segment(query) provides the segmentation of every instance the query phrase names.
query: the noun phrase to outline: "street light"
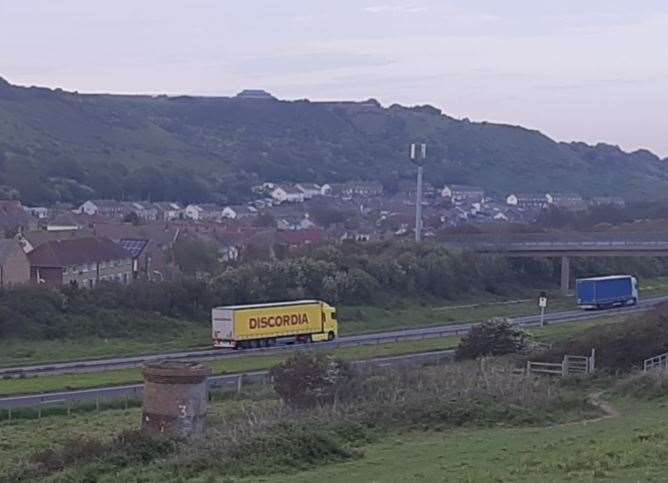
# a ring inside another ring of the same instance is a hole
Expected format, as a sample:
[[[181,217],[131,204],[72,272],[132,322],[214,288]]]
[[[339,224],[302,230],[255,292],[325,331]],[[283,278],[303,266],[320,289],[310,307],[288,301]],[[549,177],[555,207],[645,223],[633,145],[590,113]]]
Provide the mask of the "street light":
[[[418,168],[417,175],[416,208],[415,235],[415,240],[417,243],[421,242],[422,234],[422,209],[423,187],[423,164],[426,159],[427,145],[423,143],[412,143],[410,146],[409,154],[411,162],[415,164]]]

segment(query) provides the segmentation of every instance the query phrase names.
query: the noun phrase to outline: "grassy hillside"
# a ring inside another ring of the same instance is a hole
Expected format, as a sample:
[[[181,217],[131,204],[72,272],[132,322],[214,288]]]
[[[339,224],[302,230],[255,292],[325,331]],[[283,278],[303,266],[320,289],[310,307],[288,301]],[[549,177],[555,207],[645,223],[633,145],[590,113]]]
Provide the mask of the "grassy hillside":
[[[248,187],[258,180],[314,181],[327,182],[351,179],[380,179],[390,190],[398,180],[413,176],[413,170],[406,158],[407,143],[417,140],[429,143],[430,153],[427,180],[438,185],[446,182],[480,184],[492,193],[535,190],[568,190],[590,195],[621,194],[630,198],[659,197],[668,187],[667,162],[644,150],[629,155],[612,146],[557,143],[538,132],[519,127],[455,120],[430,107],[407,108],[395,105],[385,109],[374,101],[362,103],[326,103],[240,100],[232,98],[168,97],[88,95],[38,88],[16,87],[0,80],[0,184],[18,189],[27,203],[80,200],[89,196],[164,199],[237,201],[248,195]]]

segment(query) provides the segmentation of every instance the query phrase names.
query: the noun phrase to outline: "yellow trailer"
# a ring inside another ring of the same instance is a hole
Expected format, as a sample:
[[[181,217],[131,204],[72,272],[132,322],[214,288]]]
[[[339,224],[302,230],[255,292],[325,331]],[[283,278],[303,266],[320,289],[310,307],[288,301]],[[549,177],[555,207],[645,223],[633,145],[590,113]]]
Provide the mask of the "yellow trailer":
[[[304,343],[333,340],[338,334],[336,309],[324,302],[316,300],[303,300],[299,301],[219,307],[212,309],[212,333],[214,347],[243,348],[270,346],[280,341]]]

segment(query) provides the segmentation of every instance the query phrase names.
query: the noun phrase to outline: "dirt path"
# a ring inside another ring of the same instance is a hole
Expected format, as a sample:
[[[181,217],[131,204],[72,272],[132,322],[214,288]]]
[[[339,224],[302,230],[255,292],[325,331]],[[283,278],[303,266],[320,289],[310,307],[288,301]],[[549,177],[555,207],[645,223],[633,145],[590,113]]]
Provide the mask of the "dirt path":
[[[601,399],[602,392],[598,392],[596,393],[592,393],[589,397],[591,404],[599,409],[603,412],[603,415],[595,418],[576,421],[550,426],[553,428],[566,427],[571,426],[584,425],[598,422],[609,419],[620,417],[621,413],[607,401]]]

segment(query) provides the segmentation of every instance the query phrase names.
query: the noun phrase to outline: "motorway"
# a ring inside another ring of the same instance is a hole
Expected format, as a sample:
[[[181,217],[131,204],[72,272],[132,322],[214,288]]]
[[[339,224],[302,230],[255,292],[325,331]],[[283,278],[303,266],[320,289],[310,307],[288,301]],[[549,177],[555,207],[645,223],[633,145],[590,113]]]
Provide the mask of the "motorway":
[[[13,367],[0,369],[0,378],[67,374],[104,371],[139,367],[145,363],[166,360],[186,360],[202,362],[242,357],[262,356],[308,348],[321,350],[368,345],[375,345],[396,342],[465,335],[477,324],[463,322],[440,326],[412,329],[406,329],[339,337],[335,341],[304,345],[287,345],[238,351],[227,349],[214,349],[118,358],[58,363],[31,366]],[[627,314],[645,311],[663,302],[668,302],[668,296],[641,300],[637,306],[599,311],[584,311],[578,310],[549,313],[545,314],[545,323],[551,325],[577,321],[583,321],[621,314]],[[539,326],[540,322],[540,315],[511,318],[511,320],[523,327]]]
[[[96,402],[97,405],[114,400],[125,399],[137,399],[142,397],[144,384],[129,385],[58,392],[0,398],[0,410],[12,410],[21,408],[36,407],[43,409],[51,407],[71,407],[74,403],[89,402]],[[455,350],[445,350],[418,354],[384,357],[352,362],[352,366],[370,369],[375,368],[406,366],[415,366],[441,363],[452,359]],[[238,392],[242,389],[242,385],[267,382],[269,379],[268,370],[208,377],[207,381],[209,389],[231,388]]]
[[[143,391],[143,384],[129,385],[47,393],[0,398],[0,410],[10,410],[28,407],[46,408],[55,406],[68,407],[77,402],[105,402],[121,399],[141,398]],[[221,351],[196,351],[141,357],[111,359],[100,361],[76,362],[46,366],[38,366],[10,369],[3,369],[5,376],[17,375],[15,371],[33,371],[28,373],[32,375],[36,374],[72,372],[116,369],[120,367],[135,367],[145,362],[157,360],[174,359],[203,361],[242,356],[239,352]],[[293,346],[258,349],[243,352],[263,354],[296,349],[294,347],[323,349],[385,343],[410,340],[416,340],[465,334],[476,324],[463,323],[453,325],[404,330],[344,337],[332,342],[303,346]],[[576,321],[583,321],[622,314],[631,314],[646,311],[659,304],[668,301],[668,296],[644,300],[635,307],[590,312],[570,311],[547,314],[544,321],[550,325],[555,325]],[[404,365],[422,365],[430,363],[439,363],[452,359],[454,350],[444,350],[424,353],[378,358],[354,362],[355,366],[370,367],[378,367]],[[208,383],[210,388],[220,388],[231,387],[239,391],[243,384],[266,382],[269,371],[252,371],[244,373],[215,376],[209,378]],[[535,315],[512,319],[525,328],[540,325],[540,318]]]

